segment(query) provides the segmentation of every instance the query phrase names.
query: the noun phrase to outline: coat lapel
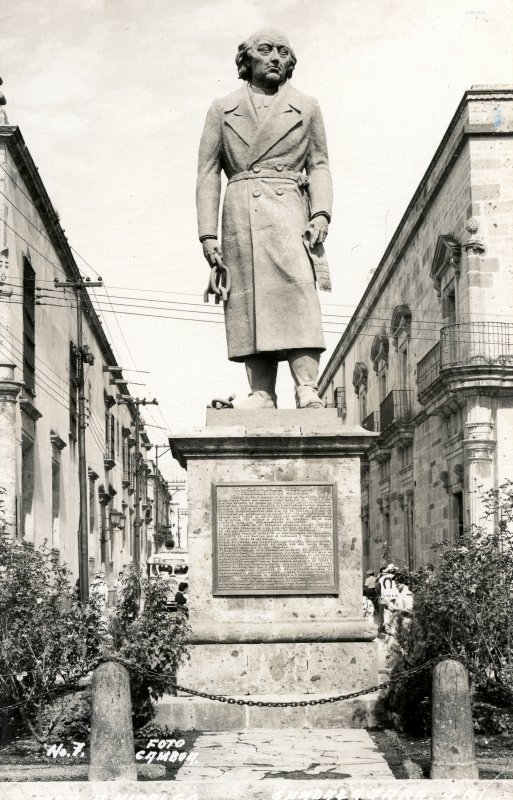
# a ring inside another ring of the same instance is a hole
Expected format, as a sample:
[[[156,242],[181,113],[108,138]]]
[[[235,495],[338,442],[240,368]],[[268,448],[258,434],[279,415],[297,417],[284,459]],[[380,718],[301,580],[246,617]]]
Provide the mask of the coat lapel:
[[[292,129],[302,122],[301,99],[298,91],[287,81],[281,88],[268,113],[252,142],[248,156],[248,167],[267,152]],[[249,105],[252,105],[250,100],[248,96]]]
[[[259,123],[252,103],[247,90],[246,85],[229,96],[223,102],[223,109],[225,113],[225,121],[250,148],[257,133]]]

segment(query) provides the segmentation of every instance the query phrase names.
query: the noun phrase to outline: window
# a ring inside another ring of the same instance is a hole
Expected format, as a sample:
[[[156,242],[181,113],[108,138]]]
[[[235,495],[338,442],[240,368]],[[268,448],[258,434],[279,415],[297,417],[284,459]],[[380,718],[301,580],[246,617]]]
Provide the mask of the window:
[[[35,390],[35,273],[27,259],[24,260],[23,284],[23,380],[27,387],[34,392]]]
[[[96,509],[95,496],[95,478],[89,475],[89,498],[89,533],[93,535],[96,531],[97,525]]]
[[[383,360],[379,364],[377,372],[378,380],[378,384],[379,402],[382,403],[385,399],[387,395],[387,365]]]
[[[399,381],[399,386],[401,390],[407,390],[409,387],[408,341],[406,339],[401,345],[398,350]]]
[[[359,418],[359,422],[362,423],[367,416],[367,393],[368,371],[366,366],[361,362],[357,362],[353,371],[353,377],[352,381],[355,392],[358,398]]]
[[[385,459],[381,460],[380,467],[380,481],[386,481],[390,479],[390,458]]]
[[[360,387],[360,393],[358,398],[359,408],[359,420],[361,424],[367,418],[367,389],[364,387]]]
[[[412,461],[413,453],[413,449],[412,445],[407,445],[401,448],[401,468],[404,469],[412,465]]]
[[[74,344],[70,341],[69,354],[69,425],[70,433],[76,440],[78,437],[78,385],[77,366],[76,349]]]
[[[387,395],[387,375],[389,359],[389,345],[388,338],[383,334],[375,337],[371,350],[371,358],[373,362],[375,372],[378,378],[378,385],[379,403],[383,402]]]
[[[444,289],[442,296],[442,309],[444,325],[450,325],[456,323],[457,314],[455,285],[454,281]]]
[[[112,462],[115,462],[115,433],[116,429],[115,424],[116,422],[113,414],[108,410],[106,410],[105,417],[105,459]]]
[[[61,453],[58,446],[52,444],[52,534],[51,545],[52,549],[59,549],[60,545],[60,520],[61,498]]]
[[[35,464],[34,441],[30,436],[23,434],[22,439],[22,485],[21,508],[21,532],[23,540],[33,542],[34,540],[34,474]]]
[[[131,457],[130,459],[130,445],[127,437],[124,437],[122,444],[122,457],[123,479],[124,483],[131,484],[132,482]]]
[[[459,541],[463,535],[464,525],[464,518],[463,495],[461,491],[453,493],[452,497],[453,501],[452,500],[453,523],[454,537],[455,541]]]

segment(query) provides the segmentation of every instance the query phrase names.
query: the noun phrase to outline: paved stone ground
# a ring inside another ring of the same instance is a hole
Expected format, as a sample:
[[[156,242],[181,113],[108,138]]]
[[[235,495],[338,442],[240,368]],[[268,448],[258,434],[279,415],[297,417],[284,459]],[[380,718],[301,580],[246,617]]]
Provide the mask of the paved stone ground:
[[[393,779],[393,773],[365,730],[359,729],[261,730],[214,732],[200,734],[194,742],[194,752],[198,753],[196,761],[190,764],[184,763],[176,775],[176,781],[198,781],[220,779],[236,782],[255,781],[270,779],[318,780],[327,779]]]

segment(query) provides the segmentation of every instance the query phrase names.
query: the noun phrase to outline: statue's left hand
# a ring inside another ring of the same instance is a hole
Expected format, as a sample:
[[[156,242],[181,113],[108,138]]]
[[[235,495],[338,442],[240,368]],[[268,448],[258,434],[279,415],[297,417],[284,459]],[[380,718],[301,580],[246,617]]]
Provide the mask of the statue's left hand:
[[[309,245],[310,249],[314,248],[316,244],[322,244],[326,239],[328,232],[328,220],[324,215],[320,215],[313,218],[307,225],[303,235]]]

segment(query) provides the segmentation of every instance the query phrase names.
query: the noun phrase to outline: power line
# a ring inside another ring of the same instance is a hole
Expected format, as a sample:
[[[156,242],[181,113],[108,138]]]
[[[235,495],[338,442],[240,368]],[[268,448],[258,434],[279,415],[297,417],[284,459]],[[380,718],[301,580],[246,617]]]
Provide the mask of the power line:
[[[65,405],[61,398],[60,398],[54,394],[54,390],[36,377],[36,386],[52,400],[60,405],[69,414],[69,406]],[[21,364],[18,360],[19,356],[14,355],[12,352],[4,348],[0,342],[0,349],[6,357],[7,356],[13,360],[16,367],[23,373],[23,368]]]
[[[181,316],[175,316],[171,314],[152,314],[118,310],[113,312],[109,309],[102,309],[107,313],[115,313],[123,315],[136,316],[153,319],[166,319],[189,322],[215,324],[224,324],[223,319],[210,319]],[[440,342],[440,336],[425,336],[420,335],[409,337],[410,341],[417,341]],[[379,332],[371,333],[359,332],[359,336],[374,338],[382,331],[382,325],[367,325]],[[41,302],[39,305],[49,307],[68,307],[54,302]],[[325,333],[342,335],[345,329],[339,330],[331,330],[324,327]],[[462,343],[467,343],[472,344],[475,340],[459,337],[458,341]],[[338,325],[343,324],[334,321],[324,320],[324,326],[329,325]],[[436,329],[433,329],[432,333],[436,333]],[[19,301],[10,301],[16,304]],[[425,329],[418,329],[422,331]]]
[[[60,383],[58,383],[43,369],[39,366],[37,366],[37,372],[42,374],[45,379],[55,386],[57,390],[65,392],[68,388],[67,382],[64,382],[61,376],[53,370],[41,359],[36,354],[35,357],[36,361],[48,368],[56,377]],[[11,331],[0,322],[0,328],[2,328],[6,331],[8,336],[12,337],[13,341],[9,343],[11,347],[17,351],[23,360],[23,353],[21,349],[15,346],[14,342],[23,348],[23,342]],[[4,347],[6,343],[4,336]]]
[[[192,308],[183,310],[195,313],[217,314],[222,315],[222,311],[214,308],[206,309],[204,303],[189,301],[167,300],[159,298],[146,298],[137,296],[137,292],[147,292],[163,294],[178,294],[183,295],[187,293],[178,293],[155,290],[136,289],[127,287],[119,287],[136,293],[129,295],[109,295],[109,303],[112,299],[127,300],[143,300],[150,304],[159,303],[163,305],[190,306],[201,308],[200,312],[195,312]],[[322,316],[359,322],[367,320],[378,320],[388,325],[391,321],[390,316],[377,316],[377,314],[386,314],[388,309],[395,310],[399,305],[387,306],[382,304],[372,305],[362,305],[361,310],[371,308],[373,312],[365,316],[354,317],[354,314],[338,314],[324,311],[324,306],[344,307],[353,308],[351,304],[321,304]],[[437,326],[443,326],[443,320],[423,316],[416,324],[423,324]],[[504,318],[508,320],[513,320],[513,314],[498,314],[494,312],[493,319],[488,320],[484,319],[478,320],[482,322],[491,321],[497,321],[497,318]],[[12,283],[13,278],[4,284],[18,289],[17,284]],[[53,281],[50,281],[52,288],[40,289],[45,292],[53,291]],[[95,294],[95,298],[99,303],[103,300]],[[416,313],[410,308],[411,313],[414,318]],[[130,305],[128,304],[116,303],[113,305]],[[38,283],[46,282],[38,279]],[[12,292],[20,297],[20,293]],[[199,297],[195,294],[190,296]],[[50,300],[51,295],[47,295]]]

